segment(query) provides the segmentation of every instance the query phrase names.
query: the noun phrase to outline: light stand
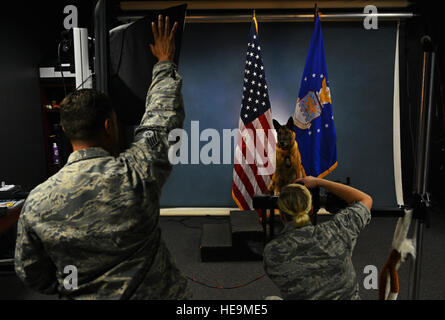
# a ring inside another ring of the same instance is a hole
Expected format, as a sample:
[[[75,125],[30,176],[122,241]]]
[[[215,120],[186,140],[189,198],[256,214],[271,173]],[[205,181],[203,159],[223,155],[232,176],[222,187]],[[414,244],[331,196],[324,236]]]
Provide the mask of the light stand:
[[[421,96],[417,141],[417,159],[415,168],[414,191],[413,203],[415,227],[416,247],[416,258],[411,262],[409,296],[411,300],[419,300],[422,252],[423,252],[423,234],[425,223],[428,217],[428,207],[430,207],[429,197],[427,192],[428,186],[430,147],[432,109],[433,105],[434,83],[435,54],[430,36],[424,36],[421,40],[424,52],[423,57],[422,83]]]

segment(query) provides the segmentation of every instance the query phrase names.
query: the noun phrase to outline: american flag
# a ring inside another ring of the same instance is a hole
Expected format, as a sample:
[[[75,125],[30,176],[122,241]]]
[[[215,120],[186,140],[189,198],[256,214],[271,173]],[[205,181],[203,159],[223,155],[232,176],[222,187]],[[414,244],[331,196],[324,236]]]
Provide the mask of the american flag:
[[[258,26],[255,16],[252,22],[250,33],[250,40],[248,44],[244,75],[244,80],[242,102],[240,116],[238,137],[236,146],[232,187],[232,197],[241,210],[252,210],[252,200],[254,196],[264,194],[271,180],[275,167],[275,151],[276,139],[272,121],[271,109],[263,62],[261,54],[261,48],[258,37]]]

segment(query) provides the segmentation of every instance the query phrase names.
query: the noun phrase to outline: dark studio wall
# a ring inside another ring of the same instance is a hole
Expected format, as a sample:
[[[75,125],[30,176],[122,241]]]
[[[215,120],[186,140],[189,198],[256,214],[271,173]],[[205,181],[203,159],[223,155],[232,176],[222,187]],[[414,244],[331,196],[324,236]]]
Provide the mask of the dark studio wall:
[[[2,42],[0,54],[0,180],[10,184],[22,185],[28,191],[43,181],[47,178],[44,147],[38,67],[42,65],[53,65],[57,60],[57,47],[63,27],[64,14],[63,9],[67,3],[77,5],[79,12],[79,26],[90,24],[92,12],[90,8],[94,1],[46,1],[38,3],[17,3],[3,7],[0,16],[0,38]]]
[[[0,130],[0,179],[9,184],[18,184],[24,187],[29,188],[44,180],[46,172],[40,101],[40,95],[38,75],[38,65],[43,56],[43,50],[41,43],[45,40],[43,35],[40,31],[44,29],[37,18],[28,11],[14,9],[9,14],[3,13],[0,22],[0,36],[3,43],[0,55],[0,117],[1,121]]]
[[[338,168],[326,178],[345,182],[347,177],[351,177],[351,184],[373,195],[375,206],[395,206],[392,138],[393,128],[393,88],[396,26],[395,22],[379,23],[379,30],[365,30],[361,22],[342,23],[338,22],[325,22],[322,27],[337,136]],[[189,135],[189,153],[191,121],[199,121],[200,131],[212,127],[222,135],[222,130],[238,128],[245,58],[250,27],[249,23],[233,24],[186,24],[179,70],[183,78],[183,92],[186,111],[185,128]],[[259,23],[259,34],[273,117],[283,123],[293,114],[302,74],[313,29],[313,23]],[[177,164],[164,189],[161,206],[235,206],[231,196],[233,165]],[[207,143],[201,141],[201,147]]]

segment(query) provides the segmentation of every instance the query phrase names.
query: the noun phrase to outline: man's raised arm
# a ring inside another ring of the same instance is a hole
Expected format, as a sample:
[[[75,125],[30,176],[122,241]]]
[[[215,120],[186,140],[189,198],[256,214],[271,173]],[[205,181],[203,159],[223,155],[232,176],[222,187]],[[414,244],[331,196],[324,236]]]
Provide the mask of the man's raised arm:
[[[135,132],[135,141],[129,149],[122,154],[125,159],[130,162],[139,174],[145,179],[154,183],[161,188],[170,174],[172,167],[168,159],[168,150],[170,146],[168,139],[169,132],[176,128],[182,128],[185,115],[181,90],[183,80],[177,71],[177,67],[173,60],[175,49],[174,35],[179,25],[176,21],[170,30],[169,17],[164,18],[166,23],[160,14],[157,23],[152,22],[152,28],[154,40],[154,44],[150,44],[150,48],[154,56],[159,60],[153,69],[152,82],[147,94],[146,103],[146,109],[140,124]]]

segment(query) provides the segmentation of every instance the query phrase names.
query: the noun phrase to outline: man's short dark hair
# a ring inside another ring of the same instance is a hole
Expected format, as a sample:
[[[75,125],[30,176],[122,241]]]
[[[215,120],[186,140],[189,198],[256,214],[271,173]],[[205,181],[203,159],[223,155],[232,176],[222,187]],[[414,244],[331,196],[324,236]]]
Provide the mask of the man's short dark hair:
[[[103,127],[105,119],[111,117],[113,109],[110,99],[105,94],[92,89],[81,89],[71,93],[62,101],[60,114],[61,124],[64,127],[66,136],[71,140],[88,140],[96,138],[98,134]]]

